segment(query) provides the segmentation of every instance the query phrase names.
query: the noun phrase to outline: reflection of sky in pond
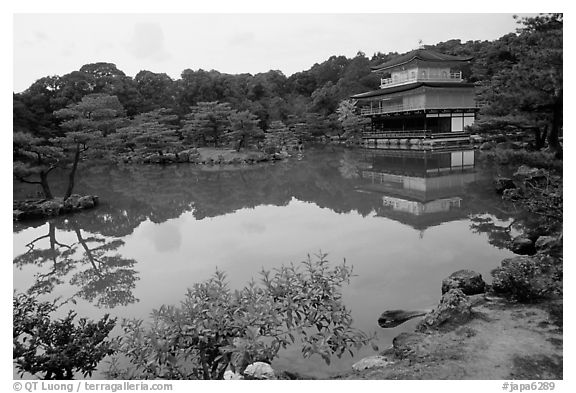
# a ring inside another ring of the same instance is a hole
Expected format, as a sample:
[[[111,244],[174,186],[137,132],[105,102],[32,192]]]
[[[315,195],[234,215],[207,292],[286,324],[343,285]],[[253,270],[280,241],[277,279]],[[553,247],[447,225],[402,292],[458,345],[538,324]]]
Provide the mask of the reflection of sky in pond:
[[[157,224],[144,217],[127,236],[119,236],[125,243],[116,250],[124,258],[137,260],[134,268],[139,276],[132,294],[139,301],[127,306],[119,306],[105,311],[121,317],[146,318],[152,309],[165,304],[176,304],[182,300],[187,288],[210,277],[216,268],[225,271],[232,288],[240,288],[263,268],[268,270],[291,262],[298,263],[309,254],[326,252],[331,263],[340,263],[345,259],[354,269],[356,276],[344,290],[345,303],[352,309],[356,327],[368,332],[378,331],[380,348],[384,349],[399,332],[412,329],[416,320],[389,330],[379,328],[376,321],[381,312],[387,309],[418,309],[431,307],[439,301],[441,280],[456,270],[471,269],[478,271],[486,278],[502,259],[512,254],[487,244],[487,235],[470,231],[471,222],[463,211],[457,216],[451,211],[448,220],[437,219],[435,224],[421,229],[402,223],[398,216],[386,217],[387,209],[362,215],[346,204],[339,214],[332,209],[293,196],[279,206],[274,203],[251,203],[255,207],[231,209],[208,198],[210,208],[224,212],[198,219],[193,209]],[[303,361],[298,348],[286,350],[277,362],[278,367],[317,375],[349,369],[353,361],[349,358],[335,359],[329,368],[317,357]],[[345,201],[367,198],[382,202],[382,197],[354,191],[354,186],[342,186],[343,179],[339,175],[330,183],[315,182],[322,187],[339,187],[329,196],[319,195],[322,205],[331,204],[341,192]],[[25,243],[48,232],[48,224],[36,228],[28,228],[14,234],[14,256],[26,252]],[[14,271],[15,289],[25,289],[32,285],[35,272],[49,270],[46,263],[40,268],[28,265]],[[226,182],[232,178],[223,176],[224,180],[209,183],[200,191],[226,200],[234,190],[225,189]],[[96,318],[105,312],[80,299],[75,307],[81,316]],[[56,233],[59,243],[76,242],[75,232],[57,227]],[[77,289],[65,284],[57,287],[53,295],[68,297]],[[243,198],[250,195],[250,179],[246,173],[248,183],[242,191]],[[373,350],[367,346],[355,359],[373,354]],[[302,192],[290,182],[295,194],[311,193],[305,187]],[[49,247],[48,240],[44,238],[38,247]],[[176,203],[186,207],[193,201],[189,200]],[[86,239],[92,235],[82,228],[82,234]],[[111,242],[115,237],[96,235]],[[460,193],[466,207],[467,196]]]

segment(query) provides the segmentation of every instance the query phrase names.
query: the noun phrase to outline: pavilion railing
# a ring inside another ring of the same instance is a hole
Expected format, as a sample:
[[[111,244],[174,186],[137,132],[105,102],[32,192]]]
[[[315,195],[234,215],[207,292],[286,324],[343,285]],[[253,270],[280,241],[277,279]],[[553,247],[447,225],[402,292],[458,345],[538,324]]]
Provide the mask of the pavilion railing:
[[[405,84],[415,82],[436,82],[440,81],[461,82],[463,81],[462,72],[452,72],[444,74],[432,76],[429,75],[425,76],[419,75],[411,76],[407,76],[403,78],[399,78],[395,79],[391,78],[381,78],[380,88],[385,88]]]

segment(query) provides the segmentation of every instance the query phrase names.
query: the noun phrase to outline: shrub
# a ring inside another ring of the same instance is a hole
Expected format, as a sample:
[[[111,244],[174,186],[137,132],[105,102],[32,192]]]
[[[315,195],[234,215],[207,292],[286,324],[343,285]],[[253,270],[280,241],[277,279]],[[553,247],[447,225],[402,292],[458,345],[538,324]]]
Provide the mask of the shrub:
[[[160,378],[179,379],[221,379],[228,366],[235,372],[242,372],[250,363],[261,361],[269,363],[277,356],[280,349],[299,342],[304,356],[318,354],[329,364],[331,355],[341,356],[346,351],[352,352],[351,347],[357,348],[372,340],[363,333],[351,327],[352,321],[350,312],[342,303],[341,286],[349,281],[353,270],[345,264],[331,267],[324,255],[320,255],[317,261],[312,262],[310,257],[299,265],[283,266],[273,272],[262,271],[260,285],[253,280],[244,289],[232,291],[226,282],[224,273],[217,271],[212,278],[202,283],[194,284],[179,307],[165,306],[154,312],[152,325],[146,328],[140,320],[123,321],[125,335],[121,338],[119,350],[129,359],[130,364],[122,369],[115,364],[110,370],[111,377],[150,379]]]
[[[495,292],[510,296],[515,299],[521,302],[530,302],[545,298],[549,298],[562,293],[562,269],[561,260],[553,257],[541,255],[531,256],[521,256],[503,260],[500,267],[495,269],[491,272],[493,279],[492,288]]]
[[[74,321],[76,314],[71,311],[66,317],[59,320],[52,320],[51,315],[57,308],[54,303],[44,302],[38,302],[34,296],[23,294],[13,296],[13,359],[21,376],[27,373],[47,379],[72,379],[75,372],[81,372],[84,377],[90,376],[98,364],[105,356],[113,354],[112,342],[106,338],[115,325],[115,319],[111,319],[106,315],[96,323],[81,317],[76,325]]]

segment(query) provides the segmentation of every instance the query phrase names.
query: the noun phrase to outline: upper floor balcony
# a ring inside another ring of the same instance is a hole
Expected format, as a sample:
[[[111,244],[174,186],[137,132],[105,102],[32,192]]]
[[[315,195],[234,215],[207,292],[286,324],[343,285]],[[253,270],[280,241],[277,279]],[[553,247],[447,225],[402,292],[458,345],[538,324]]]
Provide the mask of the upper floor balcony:
[[[457,72],[443,72],[437,75],[430,75],[419,73],[421,74],[414,73],[403,75],[396,75],[392,78],[381,78],[380,88],[385,88],[407,84],[415,82],[453,82],[457,83],[463,81],[462,76],[462,72],[461,71]]]

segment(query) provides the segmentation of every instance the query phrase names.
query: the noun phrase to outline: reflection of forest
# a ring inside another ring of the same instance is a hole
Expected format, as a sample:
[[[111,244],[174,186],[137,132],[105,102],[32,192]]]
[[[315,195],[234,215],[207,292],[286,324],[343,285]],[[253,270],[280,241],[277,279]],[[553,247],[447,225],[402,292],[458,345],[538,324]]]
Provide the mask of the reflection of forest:
[[[47,226],[46,234],[36,239],[30,239],[27,252],[14,258],[16,268],[31,264],[39,266],[42,272],[37,274],[36,283],[30,290],[39,293],[46,293],[65,281],[78,290],[72,295],[108,308],[137,302],[132,293],[139,275],[134,268],[136,261],[122,257],[118,251],[123,244],[121,238],[130,234],[145,220],[159,223],[178,217],[188,210],[197,220],[227,214],[243,208],[252,208],[262,205],[285,206],[294,198],[340,213],[355,211],[364,216],[371,214],[392,219],[420,230],[449,221],[472,217],[472,230],[486,232],[498,242],[509,237],[509,228],[503,228],[481,219],[475,221],[474,215],[487,213],[505,221],[511,214],[501,209],[502,201],[493,191],[489,177],[484,178],[474,167],[474,152],[418,153],[411,151],[402,154],[332,148],[307,152],[303,160],[291,160],[272,165],[254,166],[238,169],[201,169],[191,165],[163,166],[150,165],[132,166],[101,166],[82,169],[77,193],[99,195],[101,203],[96,209],[44,222],[14,224],[15,232],[30,226]],[[73,234],[74,242],[66,245],[58,240],[62,232]],[[24,196],[34,190],[21,187],[15,189],[15,197]],[[66,180],[55,177],[54,188],[63,187]]]
[[[205,170],[189,165],[158,166],[154,165],[96,167],[84,169],[80,176],[77,192],[100,195],[101,204],[97,209],[75,215],[74,219],[83,230],[113,237],[127,236],[146,219],[158,223],[175,218],[190,210],[196,219],[223,215],[244,208],[251,208],[261,205],[286,206],[293,197],[341,213],[356,211],[364,216],[373,213],[398,220],[417,229],[464,217],[473,212],[494,213],[490,206],[497,201],[487,183],[474,170],[474,152],[425,153],[418,156],[412,151],[385,155],[371,151],[327,148],[308,152],[302,161],[290,161],[269,165],[220,170],[216,168]],[[428,216],[436,214],[435,219],[427,221]],[[475,185],[473,194],[467,189]]]

